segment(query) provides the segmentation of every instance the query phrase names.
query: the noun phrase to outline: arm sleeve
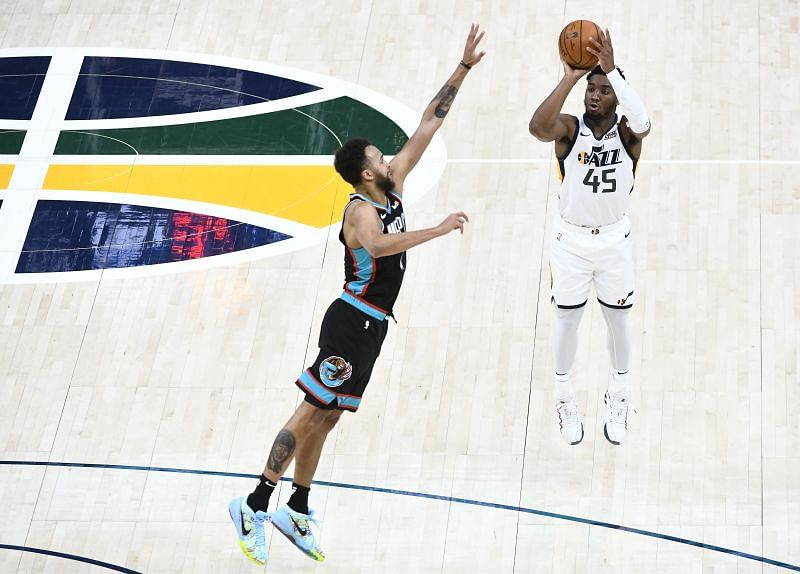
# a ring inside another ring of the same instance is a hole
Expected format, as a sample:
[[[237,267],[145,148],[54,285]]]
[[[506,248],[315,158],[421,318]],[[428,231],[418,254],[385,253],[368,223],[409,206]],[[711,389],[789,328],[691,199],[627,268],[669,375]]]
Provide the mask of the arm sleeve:
[[[647,132],[650,128],[650,122],[648,114],[644,104],[641,98],[636,92],[621,76],[616,68],[606,75],[612,87],[621,107],[622,107],[628,120],[629,126],[634,133],[641,134]]]

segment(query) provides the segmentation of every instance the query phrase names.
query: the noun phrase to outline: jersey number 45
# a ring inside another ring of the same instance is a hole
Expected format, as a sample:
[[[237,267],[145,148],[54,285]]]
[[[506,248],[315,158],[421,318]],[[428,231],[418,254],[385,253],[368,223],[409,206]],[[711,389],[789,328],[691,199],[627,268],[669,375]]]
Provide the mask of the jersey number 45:
[[[612,193],[616,191],[616,180],[613,176],[616,168],[597,170],[591,167],[587,172],[583,180],[584,184],[591,187],[593,193],[606,193]],[[601,184],[605,185],[601,190],[600,188]],[[601,172],[599,174],[595,173],[597,171]]]

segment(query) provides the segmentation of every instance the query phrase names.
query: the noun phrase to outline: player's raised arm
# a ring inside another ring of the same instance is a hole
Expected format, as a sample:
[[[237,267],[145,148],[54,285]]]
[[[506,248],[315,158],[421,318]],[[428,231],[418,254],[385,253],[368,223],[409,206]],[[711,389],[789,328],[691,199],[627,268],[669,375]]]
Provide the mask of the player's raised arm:
[[[625,115],[631,139],[635,141],[640,141],[650,133],[651,125],[648,113],[640,96],[621,75],[615,64],[613,47],[609,31],[598,30],[600,38],[591,40],[592,45],[586,48],[589,52],[598,57],[599,64],[606,76]]]
[[[357,248],[362,246],[375,258],[384,257],[401,253],[416,246],[449,233],[457,229],[463,234],[465,224],[468,220],[468,216],[463,212],[456,212],[449,215],[438,225],[434,227],[394,234],[386,234],[382,232],[380,219],[374,207],[364,202],[353,206],[347,218],[346,224],[352,225],[356,241],[352,247]]]
[[[564,75],[554,90],[539,106],[534,113],[529,123],[529,130],[532,135],[541,141],[546,142],[566,140],[572,137],[577,127],[574,117],[566,114],[562,114],[561,111],[568,95],[579,79],[588,73],[589,69],[582,69],[574,68],[562,60],[564,71]]]
[[[478,45],[486,32],[480,30],[479,25],[472,23],[466,42],[462,58],[455,70],[424,111],[419,126],[390,164],[396,186],[396,191],[401,193],[404,179],[417,163],[430,142],[434,134],[441,126],[448,113],[462,83],[472,67],[479,63],[486,53],[478,50]]]

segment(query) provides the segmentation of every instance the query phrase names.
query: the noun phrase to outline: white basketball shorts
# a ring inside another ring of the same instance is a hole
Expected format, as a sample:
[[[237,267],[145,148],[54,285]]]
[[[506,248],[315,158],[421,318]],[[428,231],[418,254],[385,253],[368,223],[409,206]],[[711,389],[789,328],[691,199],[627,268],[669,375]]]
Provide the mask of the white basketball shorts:
[[[590,287],[594,285],[597,298],[602,305],[613,308],[625,309],[632,307],[634,295],[634,267],[632,230],[629,218],[625,216],[614,224],[593,228],[577,226],[564,221],[557,215],[554,223],[550,244],[550,263],[551,293],[554,304],[561,308],[577,308],[585,305],[589,297]]]

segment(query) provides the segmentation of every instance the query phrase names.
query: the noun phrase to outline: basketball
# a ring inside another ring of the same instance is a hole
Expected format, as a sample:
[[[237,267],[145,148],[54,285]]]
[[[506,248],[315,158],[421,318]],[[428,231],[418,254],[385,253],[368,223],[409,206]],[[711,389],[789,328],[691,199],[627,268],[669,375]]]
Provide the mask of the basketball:
[[[598,58],[590,53],[586,49],[587,46],[593,46],[589,40],[590,36],[599,41],[599,28],[595,23],[589,20],[576,20],[566,25],[560,33],[558,42],[559,52],[562,60],[574,68],[585,69],[592,68],[598,64]]]

